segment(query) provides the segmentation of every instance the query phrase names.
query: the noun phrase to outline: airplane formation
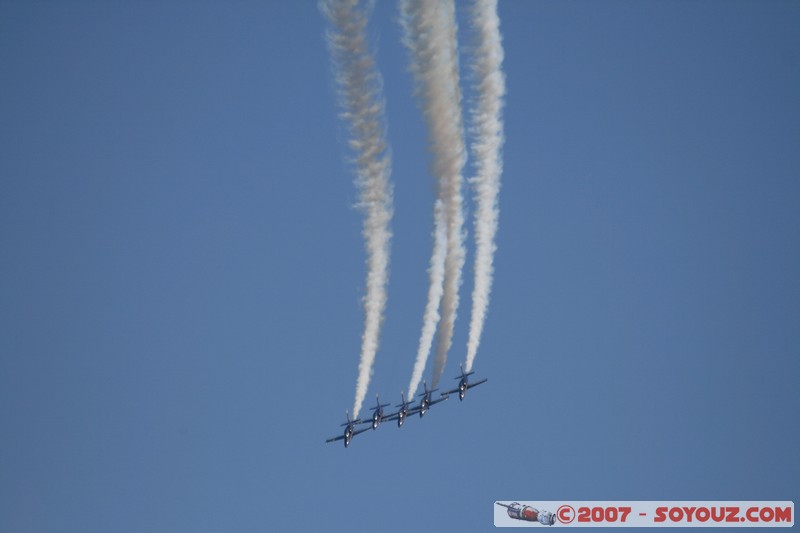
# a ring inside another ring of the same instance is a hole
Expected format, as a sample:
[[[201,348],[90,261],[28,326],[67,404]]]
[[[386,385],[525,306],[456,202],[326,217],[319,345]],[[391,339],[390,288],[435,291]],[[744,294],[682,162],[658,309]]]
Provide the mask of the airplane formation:
[[[438,398],[434,399],[432,394],[439,389],[428,389],[427,383],[423,381],[424,391],[416,396],[421,398],[418,405],[412,406],[413,399],[407,400],[401,391],[401,403],[395,406],[398,410],[390,414],[385,414],[384,407],[389,407],[391,404],[381,404],[378,396],[376,396],[376,406],[371,408],[372,416],[366,420],[357,419],[351,420],[348,412],[346,411],[346,422],[340,425],[346,428],[342,435],[327,439],[326,444],[343,439],[345,448],[349,446],[354,436],[369,430],[375,430],[382,422],[396,420],[398,428],[402,427],[406,419],[410,416],[419,413],[420,419],[434,405],[449,399],[450,394],[458,393],[460,402],[464,399],[467,390],[486,382],[488,378],[470,384],[468,377],[474,374],[472,371],[465,373],[462,366],[461,375],[456,377],[459,382],[458,387],[450,391],[442,392]],[[371,425],[360,429],[355,428],[363,423]]]

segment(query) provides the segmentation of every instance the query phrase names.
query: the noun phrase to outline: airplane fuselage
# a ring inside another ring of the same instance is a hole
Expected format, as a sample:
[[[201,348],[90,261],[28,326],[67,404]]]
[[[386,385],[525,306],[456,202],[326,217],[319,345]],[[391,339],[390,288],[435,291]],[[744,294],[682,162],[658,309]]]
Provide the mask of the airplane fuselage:
[[[373,430],[377,429],[384,417],[384,408],[390,404],[381,404],[378,396],[376,396],[376,407],[372,408],[373,412],[371,419],[371,426]]]
[[[402,427],[409,413],[409,409],[408,405],[407,405],[402,408],[398,414],[398,427]]]
[[[349,445],[351,441],[353,434],[353,427],[350,425],[348,425],[345,430],[344,435],[344,445],[346,449]]]
[[[426,396],[421,400],[420,405],[420,417],[423,417],[424,415],[430,407],[430,399]]]

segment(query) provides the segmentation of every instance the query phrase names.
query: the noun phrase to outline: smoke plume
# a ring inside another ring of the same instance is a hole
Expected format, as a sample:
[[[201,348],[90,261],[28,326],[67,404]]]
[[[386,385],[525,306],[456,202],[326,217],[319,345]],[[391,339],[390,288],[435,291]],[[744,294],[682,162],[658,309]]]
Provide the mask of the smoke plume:
[[[472,141],[471,148],[476,174],[470,181],[474,189],[476,207],[474,224],[476,247],[472,301],[472,310],[465,365],[467,373],[471,370],[479,345],[486,317],[493,278],[493,259],[496,248],[495,239],[499,218],[498,199],[502,169],[501,151],[504,140],[502,114],[505,81],[502,69],[503,53],[497,8],[497,0],[475,0],[471,10],[471,17],[477,40],[473,53],[471,65],[471,74],[475,89],[475,101],[470,111]]]
[[[366,293],[364,298],[365,320],[353,411],[354,418],[358,417],[368,387],[377,350],[387,297],[387,289],[391,231],[389,227],[392,215],[391,158],[387,140],[381,77],[368,43],[366,29],[372,3],[358,0],[322,0],[319,6],[330,22],[327,38],[335,73],[341,116],[348,128],[348,143],[355,156],[356,183],[359,193],[358,207],[364,212],[363,232],[367,257]]]
[[[441,200],[436,200],[434,216],[434,245],[429,270],[430,282],[427,301],[423,318],[423,328],[420,336],[417,356],[413,370],[408,390],[408,397],[413,398],[420,382],[431,347],[436,328],[440,318],[439,311],[439,306],[442,298],[447,240],[444,220],[443,207]]]
[[[446,236],[446,250],[443,285],[441,293],[432,286],[426,309],[440,304],[431,301],[430,297],[441,298],[441,319],[438,324],[432,383],[435,388],[441,376],[452,340],[452,336],[459,300],[459,291],[465,256],[463,226],[462,172],[466,158],[461,111],[461,96],[459,84],[455,12],[453,0],[402,0],[401,5],[401,23],[404,34],[404,43],[411,53],[411,70],[415,78],[417,91],[428,127],[430,148],[433,154],[433,171],[437,185],[437,197],[442,206]],[[433,327],[432,322],[438,318],[436,313],[426,313],[423,332]],[[425,364],[418,358],[416,366]]]

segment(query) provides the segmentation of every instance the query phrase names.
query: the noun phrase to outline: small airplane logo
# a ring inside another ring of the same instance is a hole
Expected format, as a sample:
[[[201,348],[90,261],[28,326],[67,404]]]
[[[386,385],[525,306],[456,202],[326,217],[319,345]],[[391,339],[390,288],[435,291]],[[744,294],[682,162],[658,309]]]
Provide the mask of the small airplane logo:
[[[506,504],[499,502],[494,502],[498,505],[506,508],[509,516],[514,519],[532,522],[538,522],[543,525],[547,525],[552,526],[555,522],[556,519],[554,514],[548,511],[541,511],[535,508],[515,502],[510,504]]]

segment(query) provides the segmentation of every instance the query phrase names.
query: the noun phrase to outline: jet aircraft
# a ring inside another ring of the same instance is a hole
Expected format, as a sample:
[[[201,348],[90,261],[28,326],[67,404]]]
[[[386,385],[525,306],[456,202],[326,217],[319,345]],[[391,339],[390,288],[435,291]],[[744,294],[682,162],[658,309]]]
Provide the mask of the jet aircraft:
[[[461,371],[461,375],[456,377],[455,379],[460,380],[458,388],[442,393],[441,396],[446,396],[452,393],[458,392],[460,401],[463,401],[467,390],[471,388],[486,382],[489,379],[484,379],[478,382],[472,383],[468,383],[468,376],[469,376],[475,373],[472,371],[464,374],[463,365],[460,365]]]
[[[419,407],[411,407],[412,400],[406,401],[403,393],[401,390],[401,404],[396,405],[399,409],[398,411],[388,416],[383,420],[387,421],[397,419],[398,428],[402,427],[405,420],[409,415],[414,414],[419,410]]]
[[[441,397],[435,400],[432,400],[432,393],[439,389],[428,390],[427,385],[425,381],[423,381],[424,388],[424,392],[419,394],[418,397],[422,397],[418,408],[420,415],[421,419],[427,411],[431,406],[448,399],[450,397],[445,394],[441,395]]]
[[[380,403],[378,395],[376,395],[376,407],[371,408],[373,414],[370,420],[362,421],[361,423],[371,423],[373,430],[376,429],[384,418],[384,413],[383,408],[388,406],[391,404],[382,404]]]
[[[359,419],[351,420],[349,416],[349,412],[346,411],[347,422],[340,425],[342,426],[346,426],[343,435],[342,435],[325,440],[327,444],[339,440],[344,439],[344,445],[346,449],[354,436],[369,430],[369,427],[355,431],[355,425],[363,422]]]

